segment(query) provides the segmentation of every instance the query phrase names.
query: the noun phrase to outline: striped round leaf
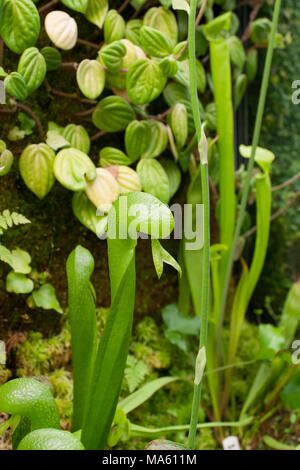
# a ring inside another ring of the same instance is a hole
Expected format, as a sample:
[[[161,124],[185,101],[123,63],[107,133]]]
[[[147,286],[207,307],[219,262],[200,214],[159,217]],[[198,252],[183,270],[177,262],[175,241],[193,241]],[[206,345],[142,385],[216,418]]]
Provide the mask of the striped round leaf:
[[[127,126],[125,134],[125,145],[126,151],[132,162],[136,161],[146,150],[150,144],[151,130],[150,126],[148,121],[140,121],[134,120]]]
[[[38,198],[43,199],[50,191],[55,181],[53,169],[55,154],[53,150],[47,145],[43,143],[38,144],[33,144],[26,147],[22,153],[19,162],[20,173],[26,185]]]
[[[44,47],[44,48],[40,50],[40,52],[43,56],[45,60],[47,69],[47,71],[52,71],[57,70],[60,66],[62,61],[62,57],[60,52],[56,49],[52,47]]]
[[[93,181],[96,177],[96,169],[91,159],[86,154],[75,148],[68,148],[60,151],[56,156],[54,163],[54,174],[58,181],[65,187],[73,191],[79,191],[84,190],[89,182]]]
[[[43,56],[36,47],[32,47],[25,50],[22,55],[19,61],[18,68],[18,72],[23,76],[26,83],[28,92],[30,94],[36,90],[40,86],[44,79],[47,71],[46,62]]]
[[[4,82],[6,90],[10,95],[16,98],[18,99],[16,100],[22,101],[26,99],[28,95],[28,91],[26,83],[22,75],[17,72],[13,72],[5,78]]]
[[[163,90],[167,79],[158,63],[152,60],[146,58],[137,60],[129,69],[127,75],[126,86],[129,97],[134,104],[141,105],[149,103],[158,97]]]
[[[1,152],[0,153],[0,176],[3,176],[7,174],[10,170],[12,166],[14,158],[12,153],[10,150],[6,149],[5,149]]]
[[[180,149],[185,145],[186,140],[188,136],[188,119],[187,110],[184,104],[178,102],[172,109],[168,116],[168,121],[174,135],[177,147]]]
[[[105,167],[115,165],[120,165],[127,166],[131,164],[131,160],[125,155],[125,153],[118,149],[113,147],[105,147],[99,152],[100,158],[99,163],[101,167]]]
[[[104,39],[106,44],[122,39],[125,35],[125,22],[123,18],[116,10],[112,9],[107,14],[105,18],[104,25]]]
[[[169,180],[167,175],[162,165],[156,160],[151,158],[147,158],[140,161],[137,166],[137,171],[144,191],[151,194],[156,197],[164,203],[168,203],[170,195]]]
[[[27,48],[34,45],[38,38],[40,30],[40,18],[37,9],[31,0],[4,0],[2,8],[2,12],[0,20],[0,35],[8,48],[19,55]]]
[[[105,84],[105,72],[101,64],[96,60],[84,59],[80,64],[77,70],[76,76],[78,85],[81,91],[86,97],[90,99],[94,99],[98,97],[102,92],[104,88]]]
[[[176,18],[173,12],[163,7],[154,7],[149,9],[146,13],[144,17],[144,25],[159,30],[172,40],[173,46],[175,46],[177,42],[178,30]]]
[[[88,20],[89,21],[97,26],[101,29],[102,29],[106,15],[108,11],[109,6],[108,4],[108,0],[89,0],[87,8],[85,12],[85,16]]]
[[[62,3],[69,8],[76,11],[81,13],[85,13],[88,5],[89,0],[61,0]]]
[[[69,142],[71,147],[78,149],[87,154],[89,153],[90,147],[90,139],[88,134],[84,127],[80,125],[70,124],[64,128],[62,132],[62,136]]]
[[[127,22],[126,27],[125,37],[129,40],[134,44],[140,46],[140,30],[143,24],[143,21],[139,19],[134,19]]]
[[[155,57],[163,58],[169,56],[172,52],[173,48],[173,44],[170,38],[163,33],[153,28],[147,26],[143,26],[140,31],[140,44],[144,51],[149,55]]]
[[[149,120],[148,123],[150,126],[150,130],[151,132],[149,144],[146,149],[142,155],[142,157],[156,157],[161,155],[166,148],[168,144],[168,135],[166,127],[163,123],[155,120]]]
[[[176,74],[178,70],[178,65],[177,61],[172,58],[168,57],[166,57],[160,61],[160,66],[164,74],[165,75],[170,78],[173,78]]]
[[[68,14],[62,11],[53,11],[48,13],[45,19],[45,28],[48,35],[51,40],[55,45],[61,49],[65,50],[69,50],[73,48],[77,42],[78,30],[76,21]]]
[[[81,191],[75,193],[72,199],[72,205],[73,213],[82,224],[87,228],[99,236],[100,236],[106,231],[107,223],[107,216],[103,216],[97,215],[97,209],[94,205],[88,198],[85,192]]]
[[[116,41],[103,47],[100,52],[100,55],[105,65],[109,70],[110,72],[115,73],[119,71],[122,66],[123,58],[127,51],[126,46],[120,41]]]
[[[170,199],[172,198],[179,188],[180,187],[181,179],[181,173],[179,168],[175,162],[173,160],[169,159],[162,159],[164,160],[160,160],[160,162],[164,169],[168,177],[169,183],[169,187],[170,191],[169,195]]]
[[[119,185],[120,194],[122,195],[126,194],[130,192],[139,191],[141,191],[142,188],[140,179],[136,171],[129,167],[120,165],[122,166],[117,166],[117,178],[116,178]]]
[[[135,115],[133,110],[129,103],[125,99],[121,97],[115,96],[110,96],[105,98],[98,103],[97,108],[94,112],[92,117],[94,125],[98,128],[107,132],[116,132],[124,130],[131,121],[135,119]]]
[[[87,185],[86,190],[85,190],[88,197],[98,210],[104,213],[108,213],[113,203],[118,199],[120,192],[119,186],[115,178],[109,170],[102,168],[97,168],[96,170],[97,176],[95,180]]]

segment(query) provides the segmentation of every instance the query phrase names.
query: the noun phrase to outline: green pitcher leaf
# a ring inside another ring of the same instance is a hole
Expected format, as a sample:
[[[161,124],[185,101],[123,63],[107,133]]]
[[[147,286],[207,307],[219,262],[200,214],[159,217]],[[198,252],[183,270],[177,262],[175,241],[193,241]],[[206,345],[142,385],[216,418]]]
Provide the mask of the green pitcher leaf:
[[[26,435],[21,441],[18,446],[18,450],[26,451],[31,450],[47,451],[60,450],[70,451],[79,450],[84,450],[84,446],[79,439],[69,432],[56,429],[38,429]]]

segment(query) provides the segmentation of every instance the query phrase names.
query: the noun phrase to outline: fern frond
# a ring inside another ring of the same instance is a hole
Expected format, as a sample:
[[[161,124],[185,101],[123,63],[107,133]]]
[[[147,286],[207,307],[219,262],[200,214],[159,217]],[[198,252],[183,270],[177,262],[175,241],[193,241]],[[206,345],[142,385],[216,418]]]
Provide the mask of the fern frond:
[[[124,373],[125,377],[128,387],[130,394],[142,383],[145,378],[149,373],[149,370],[146,364],[141,360],[137,360],[133,355],[129,355],[127,359],[126,368]]]
[[[4,231],[12,227],[13,226],[22,225],[26,224],[31,223],[25,216],[21,214],[16,212],[12,212],[12,213],[7,209],[0,213],[0,235],[2,235]]]

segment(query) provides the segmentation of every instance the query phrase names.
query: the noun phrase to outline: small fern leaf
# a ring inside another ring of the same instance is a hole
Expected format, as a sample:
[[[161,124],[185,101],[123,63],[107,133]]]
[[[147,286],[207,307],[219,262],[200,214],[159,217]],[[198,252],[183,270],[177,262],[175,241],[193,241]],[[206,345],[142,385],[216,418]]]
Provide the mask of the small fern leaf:
[[[12,227],[13,225],[13,221],[9,210],[7,209],[5,210],[4,210],[2,214],[5,219],[6,222],[8,227]]]
[[[128,356],[127,361],[127,366],[125,370],[125,377],[128,387],[130,393],[132,393],[143,381],[148,374],[149,374],[149,370],[146,364],[142,360],[138,360],[132,356]]]
[[[12,220],[15,225],[23,225],[31,223],[29,219],[28,219],[24,216],[23,215],[16,212],[13,212],[11,215]]]
[[[8,227],[5,219],[0,213],[0,228],[2,229],[1,231],[3,234],[3,230],[6,230]]]

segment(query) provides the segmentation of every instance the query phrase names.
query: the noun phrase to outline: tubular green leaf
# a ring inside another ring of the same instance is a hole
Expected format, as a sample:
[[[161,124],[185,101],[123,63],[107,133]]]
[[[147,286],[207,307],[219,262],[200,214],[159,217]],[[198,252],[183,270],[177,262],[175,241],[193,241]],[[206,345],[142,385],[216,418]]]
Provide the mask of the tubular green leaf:
[[[71,328],[72,348],[73,373],[74,381],[74,407],[72,423],[72,431],[81,429],[87,405],[87,396],[91,381],[91,377],[95,360],[97,347],[97,329],[96,314],[93,296],[90,289],[90,280],[94,267],[94,260],[89,251],[81,246],[77,246],[67,259],[68,292],[69,318]]]
[[[210,41],[210,56],[214,95],[216,108],[217,130],[219,137],[218,144],[220,157],[219,161],[220,183],[220,232],[221,243],[230,247],[233,238],[236,206],[235,195],[234,170],[234,135],[233,112],[232,95],[231,76],[230,53],[227,40]],[[224,251],[220,263],[220,281],[222,286],[229,252]]]

